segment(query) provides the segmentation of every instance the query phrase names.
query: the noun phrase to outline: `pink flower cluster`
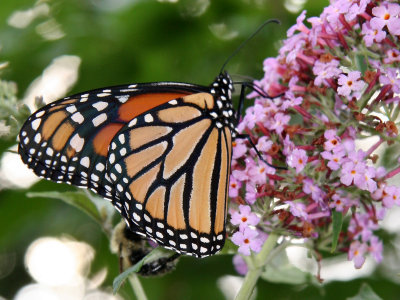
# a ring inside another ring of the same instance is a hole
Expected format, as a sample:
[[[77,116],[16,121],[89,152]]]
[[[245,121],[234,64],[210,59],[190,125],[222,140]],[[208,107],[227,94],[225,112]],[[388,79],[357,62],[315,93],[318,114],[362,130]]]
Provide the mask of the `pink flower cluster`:
[[[238,230],[232,236],[232,242],[239,246],[239,253],[246,255],[260,251],[265,235],[274,231],[284,232],[285,236],[312,239],[316,255],[328,249],[318,247],[320,237],[332,232],[333,211],[340,212],[344,220],[341,233],[337,238],[337,251],[348,252],[348,258],[353,261],[356,268],[361,268],[368,253],[379,263],[382,259],[383,246],[376,232],[387,210],[395,205],[400,205],[400,188],[387,181],[400,172],[399,161],[395,161],[390,171],[377,165],[378,151],[398,141],[398,130],[396,124],[400,99],[400,54],[399,49],[400,27],[400,5],[394,1],[350,0],[332,0],[319,17],[308,18],[309,27],[305,24],[306,16],[304,11],[297,19],[297,23],[288,30],[288,38],[284,41],[277,58],[267,58],[264,62],[265,77],[253,83],[264,90],[271,98],[265,98],[254,91],[248,97],[255,98],[254,105],[248,108],[237,129],[251,138],[267,164],[260,160],[247,140],[236,140],[233,145],[233,156],[229,192],[231,199],[231,225]],[[362,139],[374,137],[374,142],[362,145]],[[235,265],[244,264],[235,257]]]

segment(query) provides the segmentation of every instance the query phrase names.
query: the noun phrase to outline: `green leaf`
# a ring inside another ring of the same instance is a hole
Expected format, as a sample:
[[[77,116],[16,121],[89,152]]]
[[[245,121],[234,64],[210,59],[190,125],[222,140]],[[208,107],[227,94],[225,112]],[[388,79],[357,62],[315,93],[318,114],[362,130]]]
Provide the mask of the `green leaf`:
[[[154,249],[142,259],[134,265],[126,270],[114,279],[113,284],[113,293],[116,294],[122,285],[125,280],[133,273],[137,273],[141,268],[144,264],[147,264],[160,259],[162,258],[169,257],[175,254],[175,252],[170,250],[165,249],[161,247],[158,247]]]
[[[316,279],[310,273],[304,272],[292,265],[289,261],[285,252],[286,251],[281,251],[277,256],[266,265],[265,271],[261,274],[261,278],[267,281],[275,283],[280,283],[297,285],[302,284],[309,283]]]
[[[358,294],[353,297],[347,298],[347,300],[382,300],[382,298],[377,295],[368,284],[364,283],[361,287],[358,293]]]
[[[342,212],[341,212],[334,210],[332,213],[332,219],[333,231],[332,244],[331,252],[333,253],[336,249],[338,240],[341,230],[343,221],[343,217]]]
[[[62,192],[51,191],[47,192],[35,192],[27,193],[27,197],[38,197],[58,199],[78,208],[83,211],[101,225],[103,221],[101,215],[96,205],[82,192]]]
[[[227,255],[236,254],[237,252],[238,247],[230,240],[228,238],[225,242],[225,244],[221,251],[216,254],[221,255]]]
[[[363,75],[367,69],[367,63],[366,63],[364,55],[363,55],[359,54],[361,55],[356,55],[356,63],[357,67],[361,72]]]

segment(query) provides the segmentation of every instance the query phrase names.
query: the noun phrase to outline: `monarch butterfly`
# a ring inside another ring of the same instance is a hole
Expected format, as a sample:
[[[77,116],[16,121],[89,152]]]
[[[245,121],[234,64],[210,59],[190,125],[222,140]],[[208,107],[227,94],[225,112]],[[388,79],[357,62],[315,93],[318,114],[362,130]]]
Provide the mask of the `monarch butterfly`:
[[[231,139],[235,137],[237,120],[231,101],[232,81],[227,73],[221,73],[210,87],[181,83],[166,82],[128,85],[95,90],[70,96],[45,106],[28,118],[20,132],[19,153],[23,160],[37,175],[51,180],[88,188],[110,201],[126,221],[131,230],[155,240],[158,244],[182,253],[201,257],[213,254],[222,248],[225,238],[225,222],[228,181],[232,144]]]
[[[236,129],[243,103],[245,87],[250,86],[263,96],[263,93],[249,83],[243,83],[238,113],[234,109],[232,103],[233,82],[227,72],[222,71],[230,58],[269,21],[258,28],[255,33],[237,48],[224,64],[220,73],[210,86],[171,82],[143,83],[102,88],[73,95],[44,106],[29,117],[20,131],[18,151],[24,163],[40,177],[89,189],[112,202],[115,208],[122,216],[130,230],[155,241],[162,246],[180,253],[197,257],[206,257],[221,250],[225,241],[225,225],[227,210],[227,201],[232,145],[232,139],[239,137]]]
[[[125,223],[126,222],[121,222],[114,228],[111,240],[111,249],[113,253],[117,253],[120,258],[120,262],[121,272],[136,264],[148,254],[153,248],[149,243],[147,239],[129,230]],[[179,254],[176,253],[170,257],[163,257],[149,263],[144,263],[138,273],[142,276],[149,277],[163,275],[174,270],[176,265]]]

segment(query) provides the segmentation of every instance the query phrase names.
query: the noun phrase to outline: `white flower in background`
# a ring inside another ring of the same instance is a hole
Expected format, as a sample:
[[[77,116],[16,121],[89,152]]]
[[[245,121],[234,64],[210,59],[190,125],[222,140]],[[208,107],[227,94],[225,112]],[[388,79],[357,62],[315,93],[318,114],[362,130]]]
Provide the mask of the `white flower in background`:
[[[43,237],[38,239],[31,244],[28,249],[25,256],[25,263],[27,270],[36,283],[30,284],[20,289],[15,297],[15,300],[85,300],[93,299],[100,300],[120,300],[120,296],[114,296],[110,293],[104,292],[98,289],[106,276],[106,269],[102,270],[91,279],[87,278],[90,269],[90,265],[94,257],[94,251],[91,246],[83,242],[79,242],[66,238]]]

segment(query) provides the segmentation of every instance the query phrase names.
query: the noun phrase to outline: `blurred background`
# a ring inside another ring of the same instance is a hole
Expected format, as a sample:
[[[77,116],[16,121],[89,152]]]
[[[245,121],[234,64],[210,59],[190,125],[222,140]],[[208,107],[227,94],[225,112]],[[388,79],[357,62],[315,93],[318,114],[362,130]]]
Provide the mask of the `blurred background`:
[[[263,74],[263,60],[267,57],[276,56],[280,40],[285,38],[287,29],[294,24],[299,13],[306,8],[308,17],[319,15],[329,1],[303,0],[274,1],[270,0],[174,0],[170,1],[120,0],[57,0],[51,1],[15,0],[1,0],[0,5],[0,62],[8,61],[8,67],[1,72],[1,79],[15,82],[18,87],[17,97],[32,107],[35,96],[43,96],[44,101],[48,102],[66,95],[96,88],[129,83],[156,81],[178,81],[209,85],[229,55],[267,19],[277,18],[283,25],[269,25],[232,59],[226,68],[230,73],[260,79]],[[60,240],[50,239],[44,248],[49,253],[41,252],[41,260],[36,261],[38,272],[50,263],[53,267],[65,259],[60,256],[50,257],[52,252],[60,253],[76,241],[85,242],[74,248],[74,255],[83,258],[81,274],[87,277],[85,290],[96,289],[110,295],[113,280],[119,273],[119,259],[110,252],[109,240],[96,223],[80,210],[59,200],[47,198],[27,198],[26,192],[57,191],[75,191],[73,187],[37,179],[32,174],[26,173],[17,155],[6,151],[15,145],[15,140],[0,140],[1,169],[0,174],[0,298],[12,299],[23,287],[41,280],[45,275],[37,274],[30,266],[31,277],[26,269],[24,260],[29,246],[42,237],[64,237]],[[232,256],[222,255],[200,260],[188,257],[181,259],[175,271],[163,277],[141,280],[149,299],[229,299],[229,291],[241,285],[232,264]],[[348,269],[336,264],[336,277],[331,277],[325,285],[308,285],[304,281],[288,285],[284,279],[272,281],[259,280],[256,299],[343,299],[357,294],[363,282],[367,282],[383,299],[398,299],[400,290],[397,277],[390,281],[385,275],[386,271],[367,264],[364,269],[347,278]],[[125,284],[118,299],[135,299],[130,286]],[[93,299],[107,297],[99,292]]]

